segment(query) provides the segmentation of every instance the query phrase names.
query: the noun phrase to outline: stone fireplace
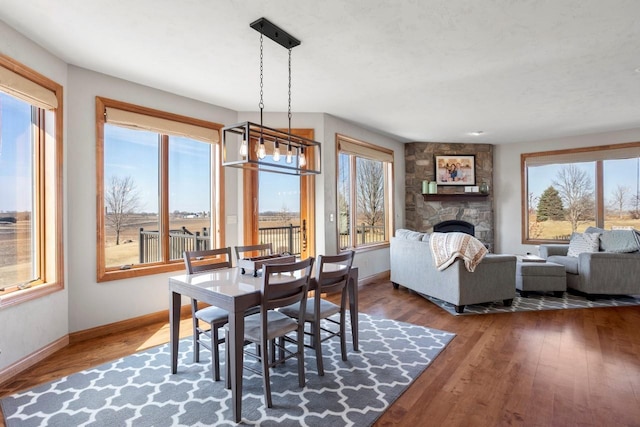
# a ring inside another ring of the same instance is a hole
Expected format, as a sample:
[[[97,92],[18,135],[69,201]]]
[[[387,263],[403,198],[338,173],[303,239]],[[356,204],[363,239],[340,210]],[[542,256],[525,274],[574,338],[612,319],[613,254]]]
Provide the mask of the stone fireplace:
[[[413,142],[405,144],[405,167],[406,171],[405,186],[406,190],[405,197],[406,228],[424,232],[433,232],[436,224],[447,221],[463,221],[473,225],[475,237],[482,241],[492,252],[494,244],[494,230],[493,197],[491,193],[493,186],[493,146],[489,144],[466,144]],[[435,179],[434,156],[443,154],[452,155],[475,155],[476,186],[485,181],[489,186],[490,191],[487,196],[475,197],[464,193],[464,187],[458,186],[438,186],[438,196],[422,196],[422,180],[431,181]]]

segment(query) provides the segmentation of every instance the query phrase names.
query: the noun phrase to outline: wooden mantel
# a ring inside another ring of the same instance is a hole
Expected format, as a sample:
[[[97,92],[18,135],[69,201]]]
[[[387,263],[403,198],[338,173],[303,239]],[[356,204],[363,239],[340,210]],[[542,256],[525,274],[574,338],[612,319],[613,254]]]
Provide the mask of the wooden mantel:
[[[446,193],[426,194],[422,193],[425,202],[444,201],[481,201],[485,198],[489,196],[489,194],[477,193]]]

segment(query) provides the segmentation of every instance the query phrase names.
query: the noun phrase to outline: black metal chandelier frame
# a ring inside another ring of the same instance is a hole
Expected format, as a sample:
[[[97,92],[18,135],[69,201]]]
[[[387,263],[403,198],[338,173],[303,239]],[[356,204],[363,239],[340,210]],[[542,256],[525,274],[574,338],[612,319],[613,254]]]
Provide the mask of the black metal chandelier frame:
[[[301,44],[301,42],[265,18],[260,18],[249,25],[260,33],[260,124],[248,121],[227,126],[222,129],[222,162],[224,166],[302,176],[321,173],[321,148],[320,143],[291,133],[291,49]],[[263,35],[289,50],[289,75],[288,132],[263,125],[263,53],[262,44]]]

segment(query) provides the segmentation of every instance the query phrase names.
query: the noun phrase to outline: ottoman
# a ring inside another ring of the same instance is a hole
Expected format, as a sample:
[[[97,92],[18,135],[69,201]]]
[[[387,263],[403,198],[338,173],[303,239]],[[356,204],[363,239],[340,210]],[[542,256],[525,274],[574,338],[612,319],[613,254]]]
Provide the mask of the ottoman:
[[[566,277],[565,266],[550,262],[517,262],[516,267],[516,288],[522,297],[527,297],[529,291],[550,292],[554,292],[555,297],[560,297],[566,289]]]

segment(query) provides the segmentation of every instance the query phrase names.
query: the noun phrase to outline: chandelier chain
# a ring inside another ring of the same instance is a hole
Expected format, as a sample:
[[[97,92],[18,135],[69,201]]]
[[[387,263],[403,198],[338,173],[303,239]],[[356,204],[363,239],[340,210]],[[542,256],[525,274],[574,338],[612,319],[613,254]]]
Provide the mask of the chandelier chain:
[[[292,56],[291,54],[292,50],[290,47],[288,50],[288,106],[288,112],[289,130],[289,134],[291,131],[291,120],[292,116],[291,109],[291,91],[292,81],[291,74],[292,76],[291,67],[291,60]]]
[[[260,98],[259,107],[262,113],[263,107],[264,109],[263,96],[263,35],[261,31],[260,36]]]

